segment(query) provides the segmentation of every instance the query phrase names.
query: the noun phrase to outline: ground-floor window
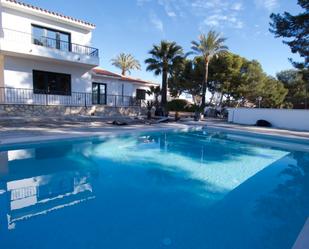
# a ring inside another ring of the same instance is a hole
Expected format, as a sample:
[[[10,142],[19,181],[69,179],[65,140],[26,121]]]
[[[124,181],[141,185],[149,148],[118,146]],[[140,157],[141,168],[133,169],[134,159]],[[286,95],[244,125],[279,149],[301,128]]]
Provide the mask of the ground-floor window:
[[[102,83],[98,83],[94,82],[92,84],[92,103],[95,105],[106,105],[107,101],[107,97],[106,92],[107,94],[106,88],[106,84]]]
[[[33,85],[34,93],[44,93],[58,95],[71,95],[71,75],[67,74],[50,72],[43,71],[33,70]]]
[[[136,99],[139,100],[145,100],[146,98],[146,90],[142,89],[136,89]]]

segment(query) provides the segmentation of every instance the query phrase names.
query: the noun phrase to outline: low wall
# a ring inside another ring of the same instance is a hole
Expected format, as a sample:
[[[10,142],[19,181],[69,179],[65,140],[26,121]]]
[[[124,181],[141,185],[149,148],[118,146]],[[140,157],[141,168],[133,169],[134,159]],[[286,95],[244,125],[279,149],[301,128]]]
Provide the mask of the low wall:
[[[28,105],[5,104],[0,106],[0,117],[19,116],[37,117],[46,116],[54,116],[77,115],[93,115],[105,117],[118,116],[135,116],[146,113],[146,109],[139,107],[119,107],[103,106],[81,107],[56,106]]]
[[[257,120],[263,119],[269,121],[274,127],[294,130],[309,131],[309,110],[291,109],[266,109],[262,108],[258,109],[252,108],[236,108],[232,109],[229,109],[228,121],[233,123],[249,125],[255,125]]]

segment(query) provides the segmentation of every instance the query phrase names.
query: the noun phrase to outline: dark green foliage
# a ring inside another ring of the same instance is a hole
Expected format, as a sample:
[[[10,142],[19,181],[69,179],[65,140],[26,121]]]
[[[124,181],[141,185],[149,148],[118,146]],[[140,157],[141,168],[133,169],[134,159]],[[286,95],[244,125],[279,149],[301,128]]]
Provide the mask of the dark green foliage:
[[[237,55],[230,53],[226,53],[216,58],[213,58],[209,64],[209,73],[208,90],[212,93],[220,93],[222,97],[221,100],[221,106],[223,103],[223,99],[225,99],[225,105],[230,106],[243,106],[250,102],[252,106],[258,104],[257,98],[261,97],[261,107],[281,107],[284,101],[287,91],[282,83],[274,78],[267,76],[264,72],[260,64],[256,60],[250,61]],[[169,81],[170,83],[171,91],[175,96],[179,96],[182,93],[189,93],[195,96],[201,95],[203,78],[204,76],[204,61],[202,57],[197,57],[192,61],[186,60],[184,67],[179,69],[176,73],[172,74]]]
[[[260,96],[262,98],[261,107],[280,107],[283,102],[287,92],[282,83],[275,79],[266,75],[258,62],[254,60],[250,61],[235,54],[229,53],[214,60],[210,64],[210,76],[213,87],[215,91],[221,93],[226,99],[226,105],[231,106],[230,100],[232,99],[238,103],[238,105],[244,105],[247,103],[257,104],[257,100]]]
[[[179,112],[183,111],[184,112],[193,112],[195,110],[193,105],[187,101],[183,99],[175,99],[167,103],[168,109],[170,111],[174,111]]]
[[[302,109],[307,109],[309,106],[308,107],[309,99],[309,93],[308,95],[309,87],[309,82],[305,80],[304,74],[305,72],[304,71],[296,70],[286,70],[279,72],[277,75],[278,80],[281,81],[288,90],[288,93],[285,99],[285,103],[287,107]]]
[[[304,68],[309,68],[309,0],[298,0],[298,3],[305,11],[297,15],[292,15],[286,11],[282,14],[276,14],[272,13],[270,17],[272,21],[269,26],[271,26],[270,31],[275,34],[275,38],[276,37],[288,38],[282,42],[286,43],[285,44],[289,45],[293,53],[297,53],[304,58],[304,62],[300,63],[296,62],[293,62],[294,66],[301,69]]]
[[[183,93],[191,94],[193,96],[198,96],[202,95],[202,85],[204,78],[204,66],[202,57],[198,57],[194,60],[185,60],[183,64],[177,67],[175,67],[169,79],[169,88],[171,96],[176,97]]]

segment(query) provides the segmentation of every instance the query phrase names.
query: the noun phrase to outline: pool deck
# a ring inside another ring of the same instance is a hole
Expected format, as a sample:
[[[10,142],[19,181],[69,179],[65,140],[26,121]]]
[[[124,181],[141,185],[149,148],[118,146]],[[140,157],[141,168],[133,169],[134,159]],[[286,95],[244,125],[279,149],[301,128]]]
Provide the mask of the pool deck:
[[[228,123],[220,120],[209,119],[197,122],[191,121],[173,122],[148,125],[146,124],[139,124],[124,126],[117,126],[108,124],[106,120],[80,121],[64,120],[60,121],[46,118],[40,120],[34,119],[25,121],[19,120],[6,120],[6,122],[0,122],[0,146],[6,146],[21,143],[33,143],[43,141],[47,141],[63,139],[68,139],[92,137],[98,136],[117,135],[126,133],[162,130],[191,129],[189,128],[206,127],[210,130],[219,131],[227,131],[233,133],[243,133],[249,135],[254,135],[255,134],[269,136],[275,136],[301,140],[309,142],[309,132],[295,131],[271,128],[264,128],[252,126],[247,126]]]

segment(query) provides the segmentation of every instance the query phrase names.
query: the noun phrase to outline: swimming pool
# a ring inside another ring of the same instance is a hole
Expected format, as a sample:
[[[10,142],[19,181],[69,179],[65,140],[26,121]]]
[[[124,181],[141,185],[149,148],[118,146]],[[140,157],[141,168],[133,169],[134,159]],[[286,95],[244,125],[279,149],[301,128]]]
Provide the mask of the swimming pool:
[[[78,141],[45,143],[40,145],[22,145],[0,150],[0,248],[7,249],[19,248],[36,249],[72,248],[141,249],[173,248],[178,249],[211,249],[216,248],[249,249],[280,249],[291,248],[309,215],[309,153],[300,146],[290,146],[282,141],[283,147],[273,146],[274,141],[256,141],[247,137],[224,133],[197,130],[186,132],[156,132]]]

